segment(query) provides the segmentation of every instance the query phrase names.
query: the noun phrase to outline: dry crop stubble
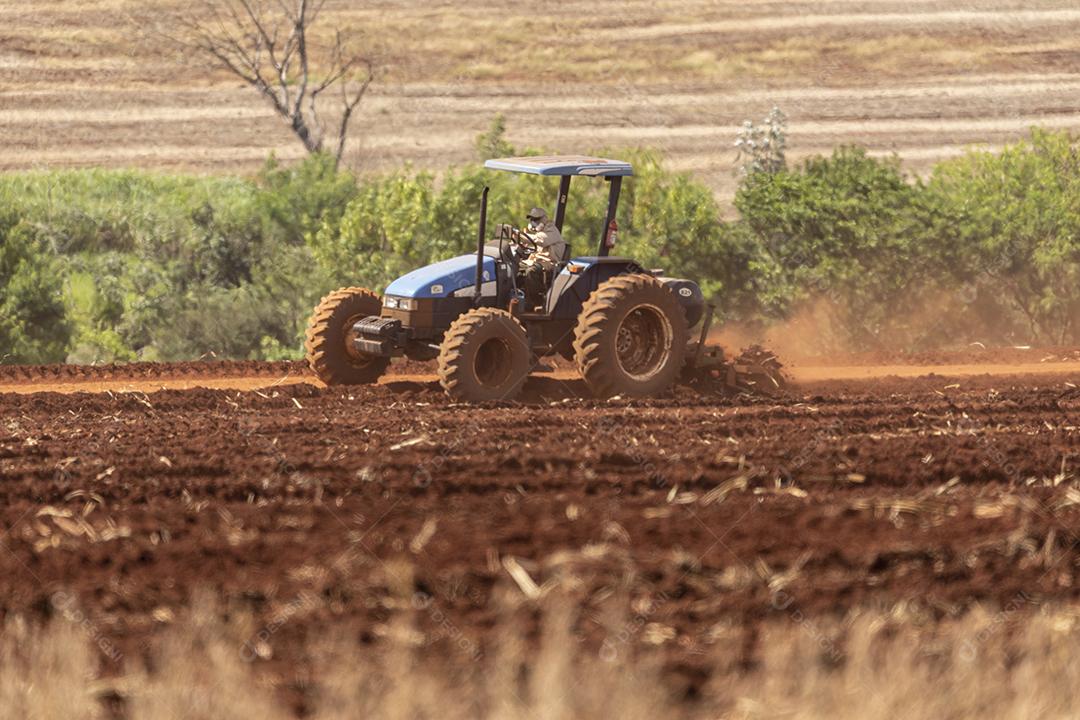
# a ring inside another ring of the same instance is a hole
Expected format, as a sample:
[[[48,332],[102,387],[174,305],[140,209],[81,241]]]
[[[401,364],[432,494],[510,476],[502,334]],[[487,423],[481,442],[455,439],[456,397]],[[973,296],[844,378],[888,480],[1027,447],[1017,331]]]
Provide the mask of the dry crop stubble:
[[[11,617],[0,634],[0,650],[6,669],[0,688],[0,703],[16,717],[61,717],[88,720],[120,715],[131,720],[162,720],[166,718],[292,718],[298,713],[320,720],[356,717],[536,718],[611,717],[643,718],[768,718],[782,716],[809,720],[899,716],[920,720],[944,717],[1051,718],[1070,716],[1077,707],[1080,682],[1072,655],[1080,632],[1075,611],[1068,609],[974,611],[961,620],[935,624],[899,605],[888,612],[856,612],[844,617],[811,621],[796,614],[764,625],[756,642],[760,659],[751,665],[740,662],[738,629],[719,626],[712,632],[722,640],[713,651],[717,664],[727,668],[689,697],[676,696],[652,650],[616,655],[595,654],[580,644],[575,626],[580,619],[565,596],[552,596],[537,607],[541,617],[539,637],[527,640],[517,622],[500,627],[493,655],[470,662],[432,652],[412,623],[409,603],[403,603],[387,626],[386,640],[376,651],[361,649],[341,636],[316,635],[309,638],[309,664],[293,673],[266,672],[243,661],[235,644],[250,621],[234,613],[227,622],[210,596],[202,595],[139,661],[132,659],[121,674],[101,678],[94,656],[78,629],[59,619],[42,628]],[[504,620],[522,612],[526,600],[504,598]]]
[[[732,140],[739,124],[779,104],[791,118],[791,161],[849,142],[865,143],[875,153],[898,152],[914,173],[977,142],[997,146],[1022,136],[1030,126],[1050,123],[1073,129],[1077,13],[1065,2],[1028,3],[1022,13],[1002,2],[979,2],[963,12],[937,10],[928,3],[835,3],[750,7],[683,0],[658,6],[642,2],[551,7],[557,20],[537,25],[537,10],[506,3],[446,5],[434,10],[420,2],[392,2],[365,9],[331,2],[327,26],[357,30],[385,65],[385,74],[362,107],[348,161],[368,171],[396,167],[406,162],[434,169],[473,159],[472,140],[498,111],[506,114],[512,142],[574,151],[616,145],[662,146],[674,166],[698,173],[725,199],[734,191]],[[39,167],[133,166],[205,172],[249,172],[257,169],[272,149],[280,159],[300,158],[303,151],[255,93],[123,23],[145,7],[131,2],[62,3],[35,1],[0,8],[10,40],[0,58],[0,87],[10,101],[0,119],[10,147],[0,165],[5,170]],[[164,0],[150,11],[178,6]]]

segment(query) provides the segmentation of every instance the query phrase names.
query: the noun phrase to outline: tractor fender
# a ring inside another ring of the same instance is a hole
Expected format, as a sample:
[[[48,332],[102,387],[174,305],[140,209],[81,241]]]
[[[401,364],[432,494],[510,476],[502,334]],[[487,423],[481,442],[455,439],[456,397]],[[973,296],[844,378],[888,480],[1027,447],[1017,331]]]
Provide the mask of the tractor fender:
[[[652,274],[635,261],[626,258],[610,257],[573,258],[554,279],[552,291],[549,296],[547,310],[554,319],[572,320],[577,318],[589,296],[600,284],[617,275],[639,273]],[[706,302],[700,286],[692,280],[660,276],[658,280],[670,288],[686,313],[687,327],[692,327],[700,321],[704,314]]]
[[[638,263],[629,258],[610,257],[581,257],[570,260],[566,265],[554,278],[546,309],[553,319],[574,320],[580,313],[585,302],[601,283],[617,275],[637,273],[651,274]]]

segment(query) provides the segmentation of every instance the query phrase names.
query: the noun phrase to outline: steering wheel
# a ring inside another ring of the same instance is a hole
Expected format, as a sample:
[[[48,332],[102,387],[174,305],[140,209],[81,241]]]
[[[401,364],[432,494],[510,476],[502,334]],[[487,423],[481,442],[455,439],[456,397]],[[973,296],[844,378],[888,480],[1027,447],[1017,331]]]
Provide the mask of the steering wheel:
[[[534,239],[528,236],[523,229],[514,229],[511,236],[513,241],[528,254],[532,254],[538,251],[539,247]]]

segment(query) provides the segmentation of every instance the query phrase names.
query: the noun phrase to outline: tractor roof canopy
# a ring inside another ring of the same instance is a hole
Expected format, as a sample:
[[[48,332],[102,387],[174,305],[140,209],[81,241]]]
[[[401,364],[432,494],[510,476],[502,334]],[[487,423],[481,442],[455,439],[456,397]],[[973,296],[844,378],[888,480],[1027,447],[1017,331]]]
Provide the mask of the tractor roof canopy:
[[[547,176],[587,176],[620,177],[633,175],[632,166],[627,162],[616,160],[577,155],[567,155],[563,156],[535,156],[492,159],[485,162],[485,168]]]

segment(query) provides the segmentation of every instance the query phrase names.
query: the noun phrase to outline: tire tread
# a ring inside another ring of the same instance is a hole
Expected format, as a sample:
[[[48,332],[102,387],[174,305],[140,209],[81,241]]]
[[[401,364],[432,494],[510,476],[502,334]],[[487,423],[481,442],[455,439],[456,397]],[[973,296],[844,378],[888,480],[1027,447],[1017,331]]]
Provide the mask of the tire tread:
[[[309,368],[323,382],[328,385],[361,384],[373,383],[381,376],[389,363],[389,358],[375,358],[365,367],[361,369],[347,363],[341,357],[341,351],[336,351],[333,346],[337,329],[334,324],[345,320],[335,317],[346,304],[367,302],[381,306],[379,295],[368,289],[359,287],[345,287],[334,291],[322,298],[314,310],[306,329],[304,346]]]
[[[466,347],[484,326],[493,323],[504,324],[507,332],[518,335],[518,339],[528,348],[528,338],[520,322],[507,311],[494,308],[485,307],[472,309],[458,317],[450,326],[444,336],[438,360],[437,375],[440,383],[446,392],[452,399],[465,402],[477,400],[473,395],[475,384],[470,375],[470,370],[462,362]],[[499,400],[511,400],[519,393],[527,377],[528,373],[527,368]]]
[[[672,305],[678,308],[678,302],[671,291],[653,276],[642,274],[626,274],[616,276],[602,283],[584,303],[574,333],[575,362],[581,375],[594,394],[600,397],[607,397],[624,392],[633,392],[633,388],[619,375],[620,370],[609,365],[604,356],[606,342],[613,342],[611,325],[627,298],[646,292],[659,290],[670,296]],[[685,316],[680,313],[677,317],[670,317],[674,333],[672,352],[676,354],[678,369],[672,376],[671,384],[680,372],[685,352]]]

